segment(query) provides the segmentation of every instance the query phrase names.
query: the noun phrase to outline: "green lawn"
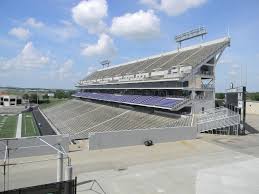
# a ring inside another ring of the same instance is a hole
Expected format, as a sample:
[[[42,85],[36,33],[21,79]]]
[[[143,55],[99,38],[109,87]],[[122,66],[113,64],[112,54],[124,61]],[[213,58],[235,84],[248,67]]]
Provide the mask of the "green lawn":
[[[56,105],[59,104],[66,102],[68,99],[64,99],[50,98],[49,101],[49,103],[46,103],[40,104],[40,108],[43,109],[45,109]]]
[[[39,131],[33,116],[31,112],[26,112],[28,113],[23,113],[22,118],[22,137],[35,136],[40,136]]]
[[[16,136],[17,121],[17,117],[16,115],[14,116],[1,116],[0,114],[0,138],[12,138]]]

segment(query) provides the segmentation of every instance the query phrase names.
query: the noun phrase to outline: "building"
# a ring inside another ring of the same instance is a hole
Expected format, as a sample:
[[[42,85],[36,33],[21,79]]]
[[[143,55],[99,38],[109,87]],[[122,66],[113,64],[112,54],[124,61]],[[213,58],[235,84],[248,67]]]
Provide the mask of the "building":
[[[178,49],[174,51],[159,54],[154,56],[100,69],[81,80],[76,87],[81,91],[74,96],[76,97],[86,99],[116,103],[133,106],[142,106],[156,110],[175,112],[179,114],[191,114],[210,109],[215,107],[215,71],[216,65],[223,52],[226,47],[230,46],[230,37],[226,37],[216,40]]]
[[[8,95],[2,94],[4,95],[0,95],[0,106],[17,106],[17,105],[22,103],[22,102],[21,98],[14,95]]]
[[[61,106],[59,106],[44,110],[44,114],[55,126],[61,134],[69,134],[71,139],[89,139],[89,149],[100,149],[123,146],[143,144],[143,140],[151,140],[155,143],[197,138],[197,132],[206,132],[228,134],[239,134],[240,116],[235,112],[223,107],[215,108],[215,71],[216,65],[226,47],[230,46],[230,37],[223,38],[183,48],[142,59],[104,68],[96,71],[84,78],[76,86],[79,91],[72,96],[77,99],[69,100]]]

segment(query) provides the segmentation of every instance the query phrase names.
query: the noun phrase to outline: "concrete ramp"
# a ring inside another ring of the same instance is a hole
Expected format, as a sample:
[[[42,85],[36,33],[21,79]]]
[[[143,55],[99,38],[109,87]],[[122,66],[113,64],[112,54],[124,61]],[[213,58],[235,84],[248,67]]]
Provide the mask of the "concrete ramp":
[[[234,134],[232,133],[238,134],[239,129],[240,125],[240,115],[237,113],[224,107],[218,107],[220,108],[211,109],[198,115],[197,118],[197,126],[198,132],[207,132],[215,130],[230,134]]]

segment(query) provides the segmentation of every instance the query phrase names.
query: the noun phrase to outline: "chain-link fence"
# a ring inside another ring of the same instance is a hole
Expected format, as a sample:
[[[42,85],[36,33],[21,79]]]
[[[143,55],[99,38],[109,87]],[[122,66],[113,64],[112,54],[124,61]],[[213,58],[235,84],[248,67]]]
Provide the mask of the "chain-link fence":
[[[66,180],[72,180],[72,170],[71,161],[67,153],[68,147],[68,138],[61,136],[45,136],[41,137],[34,137],[14,139],[0,139],[0,192],[4,192],[20,188],[29,187],[28,192],[23,192],[22,188],[14,193],[25,193],[23,194],[38,193],[29,190],[37,185],[59,182]],[[59,193],[63,194],[62,185],[70,185],[68,184],[58,184],[62,186],[56,187],[50,185],[50,187],[54,192],[41,192],[43,193],[53,194]],[[61,189],[60,191],[56,189]]]

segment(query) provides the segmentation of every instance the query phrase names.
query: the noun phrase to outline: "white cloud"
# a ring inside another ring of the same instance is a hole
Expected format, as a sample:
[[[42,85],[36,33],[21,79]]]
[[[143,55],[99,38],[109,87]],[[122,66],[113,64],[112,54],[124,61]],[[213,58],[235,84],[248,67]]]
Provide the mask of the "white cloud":
[[[40,21],[38,21],[34,18],[31,17],[27,19],[24,24],[34,28],[40,28],[44,26],[44,23]]]
[[[231,65],[231,66],[237,63],[235,62],[238,61],[238,58],[235,56],[229,53],[228,54],[228,49],[222,56],[219,60],[218,64]]]
[[[140,3],[143,4],[147,5],[154,8],[159,8],[159,0],[140,0]]]
[[[30,34],[30,31],[27,29],[20,27],[16,27],[12,28],[9,32],[9,35],[12,35],[18,38],[19,39],[25,40],[29,38]]]
[[[176,16],[182,14],[188,10],[192,8],[195,8],[200,6],[204,4],[207,0],[140,0],[140,3],[147,5],[155,9],[165,12],[167,15],[172,16]]]
[[[231,65],[232,69],[240,69],[242,67],[238,64],[233,64]]]
[[[87,45],[83,48],[81,52],[83,56],[84,55],[90,57],[96,56],[105,57],[110,57],[116,54],[116,48],[113,41],[111,37],[110,37],[106,34],[101,34],[97,43],[95,44]]]
[[[5,60],[1,60],[0,63],[0,70],[4,71],[19,70],[24,70],[40,68],[49,63],[50,61],[48,57],[43,55],[43,54],[34,47],[32,42],[28,42],[17,56],[13,58]]]
[[[132,39],[147,39],[156,36],[160,33],[160,19],[156,16],[152,10],[146,11],[140,10],[140,11],[133,13],[128,13],[122,16],[113,18],[112,23],[112,25],[110,29],[111,33],[118,36],[123,36]]]
[[[28,27],[33,28],[34,31],[33,32],[42,36],[46,36],[49,37],[54,40],[59,42],[62,41],[67,40],[76,36],[77,36],[78,32],[74,25],[71,22],[64,20],[59,21],[59,23],[55,25],[49,25],[35,19],[36,18],[29,17],[23,24],[23,25]]]
[[[87,70],[86,74],[87,76],[94,72],[98,69],[97,66],[92,65],[88,67]]]
[[[77,36],[78,31],[77,30],[73,25],[71,22],[65,21],[61,21],[61,24],[63,25],[49,27],[46,29],[49,33],[50,34],[55,35],[53,36],[57,39],[55,40],[66,40],[71,38]]]
[[[72,9],[72,16],[75,22],[79,25],[87,29],[89,33],[100,33],[105,31],[106,27],[105,22],[104,24],[103,20],[107,15],[108,6],[106,0],[90,0],[86,1],[84,0],[79,3],[74,7]]]
[[[229,73],[229,75],[234,76],[236,76],[238,72],[234,70],[231,70]]]
[[[70,59],[69,59],[66,61],[57,68],[55,72],[56,77],[60,80],[64,80],[64,79],[73,77],[73,74],[74,76],[72,69],[73,71],[73,64],[74,64],[72,60]]]

